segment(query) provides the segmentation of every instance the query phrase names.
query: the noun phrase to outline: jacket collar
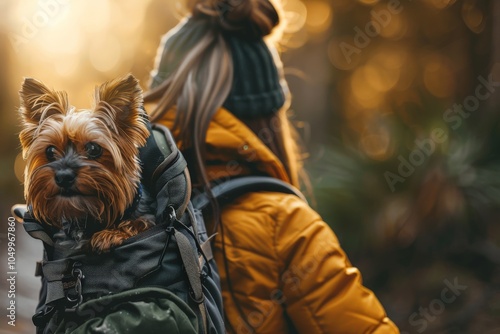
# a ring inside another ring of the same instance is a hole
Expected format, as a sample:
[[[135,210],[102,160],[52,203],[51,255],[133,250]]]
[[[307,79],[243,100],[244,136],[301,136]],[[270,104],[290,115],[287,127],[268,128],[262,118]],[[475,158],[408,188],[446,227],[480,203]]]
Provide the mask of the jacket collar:
[[[257,170],[259,173],[280,179],[286,182],[290,182],[289,178],[283,165],[273,152],[261,141],[255,133],[251,130],[241,121],[224,108],[220,108],[213,117],[212,121],[209,126],[206,139],[207,163],[207,175],[211,181],[224,178],[247,175]],[[174,123],[175,111],[173,108],[163,116],[158,122],[172,129]],[[174,130],[173,135],[177,138],[177,132]]]

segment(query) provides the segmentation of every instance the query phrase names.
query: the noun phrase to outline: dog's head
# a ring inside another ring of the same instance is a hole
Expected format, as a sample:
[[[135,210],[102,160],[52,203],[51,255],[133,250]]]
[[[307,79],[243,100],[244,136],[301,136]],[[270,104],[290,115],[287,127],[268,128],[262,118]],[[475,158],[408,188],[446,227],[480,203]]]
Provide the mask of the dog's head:
[[[60,228],[62,221],[77,223],[88,221],[95,221],[102,224],[102,228],[110,226],[118,220],[133,202],[138,190],[140,179],[140,166],[138,158],[138,148],[144,144],[149,134],[142,108],[142,91],[137,80],[130,75],[124,78],[108,82],[96,88],[93,108],[86,110],[78,110],[69,105],[66,92],[53,91],[37,80],[29,78],[25,79],[20,92],[21,104],[19,111],[22,119],[22,129],[19,136],[26,164],[24,185],[26,201],[36,219]]]

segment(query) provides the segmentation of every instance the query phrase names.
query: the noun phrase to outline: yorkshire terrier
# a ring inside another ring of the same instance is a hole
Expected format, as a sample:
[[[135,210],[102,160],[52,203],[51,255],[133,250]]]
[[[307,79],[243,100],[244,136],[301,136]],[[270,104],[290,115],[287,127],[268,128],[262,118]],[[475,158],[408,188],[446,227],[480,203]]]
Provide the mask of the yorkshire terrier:
[[[131,74],[123,78],[108,82],[96,87],[93,108],[79,111],[69,104],[66,92],[49,90],[43,83],[31,78],[25,78],[20,91],[21,105],[19,110],[22,121],[22,129],[19,136],[26,165],[24,187],[25,199],[33,217],[40,222],[61,230],[70,238],[94,252],[101,253],[119,245],[126,239],[149,228],[153,223],[141,202],[141,166],[138,156],[140,147],[145,144],[149,135],[146,116],[143,110],[142,91],[138,82]]]

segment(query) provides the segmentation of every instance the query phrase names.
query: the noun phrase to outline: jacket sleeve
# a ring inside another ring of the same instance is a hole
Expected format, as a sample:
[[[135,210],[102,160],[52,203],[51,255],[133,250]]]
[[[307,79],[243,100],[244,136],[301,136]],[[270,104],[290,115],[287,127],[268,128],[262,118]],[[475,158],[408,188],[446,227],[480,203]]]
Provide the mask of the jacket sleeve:
[[[324,223],[318,214],[302,201],[292,196],[285,196],[276,217],[277,226],[275,244],[283,270],[280,283],[287,315],[300,333],[399,333],[398,329],[387,316],[384,309],[372,291],[363,286],[360,271],[351,265],[340,245],[337,238],[328,225]]]

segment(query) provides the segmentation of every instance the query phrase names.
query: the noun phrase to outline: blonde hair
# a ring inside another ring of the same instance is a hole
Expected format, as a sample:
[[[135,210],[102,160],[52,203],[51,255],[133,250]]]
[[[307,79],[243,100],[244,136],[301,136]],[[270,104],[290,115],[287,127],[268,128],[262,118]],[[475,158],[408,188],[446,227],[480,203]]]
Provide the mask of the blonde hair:
[[[206,132],[213,116],[223,104],[230,92],[233,78],[233,66],[230,49],[223,34],[240,35],[245,38],[256,39],[270,35],[280,22],[281,9],[275,1],[263,0],[188,0],[187,4],[191,14],[182,20],[177,26],[164,36],[160,50],[171,53],[167,56],[160,51],[157,58],[150,91],[145,93],[145,102],[157,101],[155,109],[150,112],[152,122],[157,121],[168,111],[175,108],[176,114],[173,130],[179,134],[177,139],[182,143],[181,150],[192,149],[196,160],[196,176],[203,185],[209,187],[209,180],[205,171],[204,156]],[[287,169],[291,183],[298,186],[298,176],[300,168],[298,164],[298,151],[294,141],[284,139],[293,137],[286,115],[291,99],[283,71],[283,67],[275,45],[267,41],[280,75],[280,83],[286,96],[286,103],[275,117],[279,118],[281,133],[275,134],[282,149],[278,155]]]

